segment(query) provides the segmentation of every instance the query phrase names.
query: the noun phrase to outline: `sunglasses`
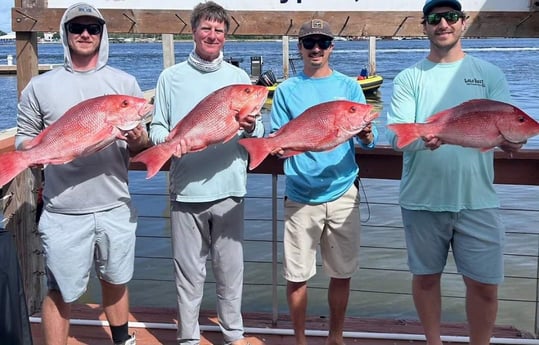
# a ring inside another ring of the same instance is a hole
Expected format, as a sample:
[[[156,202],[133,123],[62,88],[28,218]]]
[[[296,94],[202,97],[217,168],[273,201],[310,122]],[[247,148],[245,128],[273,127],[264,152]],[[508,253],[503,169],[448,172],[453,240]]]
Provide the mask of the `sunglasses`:
[[[426,22],[430,25],[436,25],[440,23],[442,18],[444,18],[448,24],[454,24],[460,19],[465,17],[463,13],[458,11],[449,11],[451,12],[436,13],[432,13],[426,16],[425,18]]]
[[[68,23],[67,25],[67,29],[69,33],[76,34],[82,34],[85,30],[91,35],[97,35],[101,33],[102,31],[102,26],[99,24],[88,24],[72,23]]]
[[[304,48],[308,50],[313,49],[316,44],[318,45],[320,49],[324,50],[329,48],[330,47],[332,43],[332,39],[322,39],[306,38],[302,38],[301,42]]]

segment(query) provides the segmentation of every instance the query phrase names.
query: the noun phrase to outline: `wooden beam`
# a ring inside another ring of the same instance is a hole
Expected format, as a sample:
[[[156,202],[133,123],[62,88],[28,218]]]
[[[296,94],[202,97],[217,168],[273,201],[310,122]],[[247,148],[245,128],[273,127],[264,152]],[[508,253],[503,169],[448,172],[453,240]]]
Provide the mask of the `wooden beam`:
[[[352,12],[302,12],[280,11],[276,12],[264,11],[229,11],[233,19],[229,34],[246,35],[297,35],[300,25],[305,21],[315,17],[323,18],[332,24],[337,34],[341,36],[380,36],[389,37],[393,36],[412,37],[424,36],[421,21],[422,15],[421,11],[411,12],[396,11],[376,12],[366,12],[362,11]],[[102,13],[106,19],[109,32],[115,33],[162,34],[187,34],[191,32],[189,21],[191,11],[183,10],[145,10],[123,9],[102,9]],[[539,37],[539,12],[533,9],[528,12],[471,12],[466,36],[497,37]],[[34,8],[14,7],[12,11],[12,29],[17,32],[57,32],[64,9]]]
[[[496,150],[494,159],[495,179],[494,183],[499,184],[532,185],[539,185],[539,150],[533,150],[527,149],[510,155],[499,150]],[[361,178],[392,179],[397,180],[401,178],[402,164],[402,153],[395,151],[388,146],[382,145],[372,150],[364,150],[360,148],[356,148],[356,160],[360,167],[360,174]],[[270,174],[283,174],[283,160],[273,156],[268,156],[259,166],[249,173]],[[140,163],[130,163],[130,170],[146,170],[144,164]],[[161,169],[163,171],[168,171],[170,166],[168,161]]]

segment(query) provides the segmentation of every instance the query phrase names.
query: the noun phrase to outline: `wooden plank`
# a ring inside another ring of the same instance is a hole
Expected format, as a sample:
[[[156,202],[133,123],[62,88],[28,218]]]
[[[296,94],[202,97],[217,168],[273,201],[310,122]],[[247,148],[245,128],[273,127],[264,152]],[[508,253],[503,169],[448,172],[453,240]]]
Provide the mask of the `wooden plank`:
[[[29,314],[40,310],[44,292],[43,287],[44,271],[44,259],[42,253],[42,248],[37,228],[37,195],[41,185],[41,169],[26,169],[12,181],[3,187],[3,194],[10,197],[5,202],[5,207],[3,211],[4,219],[8,220],[6,221],[5,229],[13,234],[18,252],[22,276]]]
[[[17,74],[17,66],[15,65],[0,65],[0,75],[13,75]],[[58,64],[39,64],[38,67],[38,71],[40,74],[49,71],[54,68],[62,65]]]
[[[387,37],[396,36],[411,37],[424,36],[421,20],[422,12],[387,11],[383,12],[327,12],[281,11],[277,12],[263,11],[230,11],[233,23],[229,34],[246,35],[297,35],[301,23],[314,17],[322,18],[331,23],[336,33],[341,36],[382,36]],[[102,13],[106,19],[109,33],[172,34],[187,34],[191,32],[189,21],[191,11],[181,10],[145,10],[123,9],[102,9]],[[471,12],[466,36],[499,37],[539,37],[539,12],[532,10],[528,12]],[[56,32],[64,9],[32,8],[14,7],[12,11],[12,27],[15,32]]]
[[[15,136],[16,132],[16,128],[12,128],[12,129],[5,130],[0,132],[0,154],[14,150]]]
[[[426,342],[418,340],[396,339],[390,339],[387,334],[424,334],[422,328],[417,320],[400,320],[346,317],[344,327],[344,332],[385,334],[387,338],[346,338],[346,343],[355,344],[386,345],[420,345]],[[177,344],[176,331],[173,327],[177,320],[176,310],[169,308],[151,308],[137,307],[130,310],[129,322],[147,323],[157,325],[170,325],[170,327],[157,327],[137,328],[131,327],[131,331],[136,331],[137,341],[143,344],[164,344],[168,345]],[[278,316],[277,325],[272,324],[271,315],[267,313],[243,313],[243,318],[245,329],[265,329],[265,333],[251,333],[247,332],[246,337],[252,345],[291,345],[295,344],[293,335],[270,334],[275,330],[292,330],[292,324],[289,316],[283,314]],[[108,327],[71,325],[68,345],[90,344],[97,345],[110,345],[110,331]],[[91,304],[73,304],[72,318],[82,320],[106,320],[104,315],[99,305]],[[494,337],[514,340],[531,339],[532,335],[523,332],[511,326],[497,325],[492,333]],[[468,336],[467,324],[459,323],[444,323],[441,327],[442,335],[447,336]],[[329,327],[329,318],[322,316],[308,316],[306,320],[306,329],[310,331],[327,331]],[[223,344],[222,337],[219,331],[204,330],[201,335],[201,345]],[[202,310],[198,321],[201,325],[216,328],[217,324],[217,318],[214,312]],[[33,323],[32,328],[34,344],[39,345],[43,344],[39,323]],[[326,343],[326,336],[308,336],[309,344],[316,345],[322,345]]]

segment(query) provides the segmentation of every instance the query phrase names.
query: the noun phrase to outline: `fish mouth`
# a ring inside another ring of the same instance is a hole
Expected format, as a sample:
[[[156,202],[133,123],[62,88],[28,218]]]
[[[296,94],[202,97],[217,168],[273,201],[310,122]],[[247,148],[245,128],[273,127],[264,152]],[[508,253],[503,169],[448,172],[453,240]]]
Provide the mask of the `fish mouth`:
[[[148,103],[144,103],[137,111],[138,116],[139,114],[139,120],[133,121],[123,124],[117,127],[123,131],[127,131],[131,130],[136,127],[140,124],[144,124],[144,125],[148,124],[151,120],[152,118],[153,104]]]
[[[142,121],[132,121],[134,122],[130,122],[117,127],[119,129],[122,131],[128,131],[133,129],[138,126],[141,122]]]

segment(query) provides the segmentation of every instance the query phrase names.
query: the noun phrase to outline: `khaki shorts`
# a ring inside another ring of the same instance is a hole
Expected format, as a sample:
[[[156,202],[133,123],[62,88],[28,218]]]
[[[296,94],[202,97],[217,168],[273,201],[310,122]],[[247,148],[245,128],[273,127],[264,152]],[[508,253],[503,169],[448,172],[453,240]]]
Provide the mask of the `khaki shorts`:
[[[316,274],[316,256],[318,244],[320,249],[324,271],[332,278],[349,278],[357,271],[359,264],[360,230],[359,195],[357,187],[353,186],[339,198],[331,202],[313,205],[298,203],[286,198],[284,208],[285,217],[284,234],[284,278],[289,281],[296,282],[306,281]]]

